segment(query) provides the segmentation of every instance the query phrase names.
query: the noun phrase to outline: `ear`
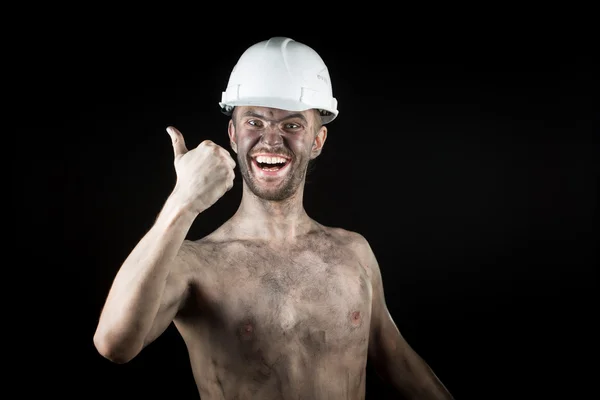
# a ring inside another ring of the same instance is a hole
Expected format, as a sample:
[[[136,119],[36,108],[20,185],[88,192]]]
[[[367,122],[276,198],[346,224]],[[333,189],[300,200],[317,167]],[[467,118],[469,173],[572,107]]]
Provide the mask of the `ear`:
[[[321,152],[327,137],[327,129],[325,126],[321,126],[314,140],[311,152],[311,157],[309,158],[313,159],[319,156]]]
[[[237,154],[237,147],[235,131],[235,127],[233,123],[233,120],[229,120],[228,127],[228,135],[230,140],[230,144],[233,151]]]

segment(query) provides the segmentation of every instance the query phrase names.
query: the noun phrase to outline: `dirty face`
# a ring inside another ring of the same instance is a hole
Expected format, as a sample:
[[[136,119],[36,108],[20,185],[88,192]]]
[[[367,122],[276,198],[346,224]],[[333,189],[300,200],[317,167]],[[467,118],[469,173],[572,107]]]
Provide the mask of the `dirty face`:
[[[239,168],[246,184],[255,195],[266,200],[279,201],[289,198],[303,185],[309,161],[319,155],[326,139],[327,129],[323,127],[317,110],[309,110],[298,112],[271,108],[242,106],[236,107],[228,128],[232,148],[236,152]]]

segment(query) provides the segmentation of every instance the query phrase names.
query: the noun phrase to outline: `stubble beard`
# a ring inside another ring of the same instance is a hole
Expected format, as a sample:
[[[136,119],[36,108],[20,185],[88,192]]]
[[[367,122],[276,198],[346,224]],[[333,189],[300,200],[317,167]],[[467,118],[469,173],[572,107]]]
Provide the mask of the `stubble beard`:
[[[306,166],[291,171],[277,187],[265,188],[250,172],[251,165],[250,167],[251,160],[238,156],[238,164],[244,181],[251,192],[259,198],[269,201],[277,202],[287,200],[295,194],[300,186],[306,173]],[[291,168],[295,166],[290,166]]]

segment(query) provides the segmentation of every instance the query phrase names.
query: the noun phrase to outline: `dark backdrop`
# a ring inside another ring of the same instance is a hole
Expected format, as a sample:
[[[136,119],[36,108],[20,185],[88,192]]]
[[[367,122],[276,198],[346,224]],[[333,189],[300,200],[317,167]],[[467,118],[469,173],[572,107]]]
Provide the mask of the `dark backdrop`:
[[[370,241],[381,266],[389,309],[404,336],[459,399],[538,399],[550,394],[574,398],[585,393],[594,374],[586,362],[597,360],[592,342],[596,245],[592,242],[596,209],[596,135],[592,97],[597,80],[589,48],[582,46],[554,46],[559,36],[525,40],[469,33],[462,38],[447,37],[442,29],[431,38],[422,30],[377,32],[364,28],[319,30],[303,17],[302,28],[228,29],[226,15],[215,30],[206,26],[211,17],[201,16],[203,26],[196,31],[193,21],[155,20],[146,24],[114,16],[94,21],[92,13],[36,31],[36,47],[30,51],[18,85],[31,88],[26,100],[37,110],[18,119],[25,136],[26,153],[35,161],[20,167],[31,173],[24,186],[35,181],[37,195],[21,198],[32,221],[16,226],[26,256],[42,255],[44,296],[27,318],[35,321],[29,348],[46,362],[44,392],[80,399],[93,395],[122,399],[166,394],[179,399],[197,397],[184,344],[173,327],[128,365],[114,365],[97,354],[91,341],[103,301],[120,263],[150,226],[175,182],[171,144],[165,129],[168,124],[181,129],[190,148],[206,138],[228,148],[226,122],[217,105],[235,61],[249,45],[275,35],[289,36],[311,46],[322,55],[330,71],[341,115],[330,126],[326,146],[307,182],[305,206],[309,214],[324,224],[359,231]],[[189,238],[198,238],[214,229],[234,212],[242,194],[239,175],[235,186],[192,227]],[[386,399],[386,388],[368,366],[367,399]],[[30,377],[40,373],[29,366],[24,370]],[[239,22],[252,22],[249,14]]]

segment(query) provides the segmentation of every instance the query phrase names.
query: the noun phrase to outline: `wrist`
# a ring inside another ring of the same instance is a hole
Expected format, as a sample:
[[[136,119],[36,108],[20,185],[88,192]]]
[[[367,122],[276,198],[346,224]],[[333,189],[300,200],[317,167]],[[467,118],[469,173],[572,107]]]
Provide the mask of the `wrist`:
[[[194,207],[192,203],[186,201],[178,194],[177,190],[174,190],[167,199],[157,219],[158,220],[162,220],[169,225],[179,222],[191,224],[201,211]]]

